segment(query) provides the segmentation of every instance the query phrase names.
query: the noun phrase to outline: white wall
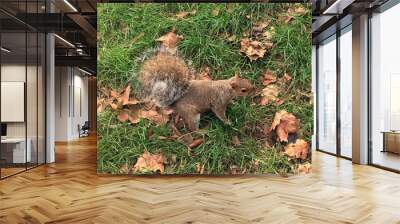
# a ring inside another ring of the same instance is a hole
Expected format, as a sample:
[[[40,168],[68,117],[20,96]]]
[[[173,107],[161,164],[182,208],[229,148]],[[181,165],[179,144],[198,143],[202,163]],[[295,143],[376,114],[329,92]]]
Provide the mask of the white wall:
[[[56,67],[55,98],[55,124],[56,128],[55,137],[55,141],[67,141],[79,138],[78,125],[83,125],[88,119],[88,78],[81,72],[78,69],[70,67]],[[82,108],[78,108],[80,104]],[[79,109],[82,109],[81,114]]]

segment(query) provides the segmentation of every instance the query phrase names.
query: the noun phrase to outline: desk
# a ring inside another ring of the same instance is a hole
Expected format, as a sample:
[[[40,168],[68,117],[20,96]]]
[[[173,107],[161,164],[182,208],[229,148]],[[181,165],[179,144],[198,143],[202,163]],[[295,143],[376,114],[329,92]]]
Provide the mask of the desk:
[[[25,154],[25,138],[7,138],[5,139],[1,139],[1,148],[2,152],[1,154],[2,158],[0,159],[5,159],[7,164],[8,163],[20,163],[31,162],[31,148],[32,142],[30,138],[27,138],[27,149]],[[27,159],[26,161],[24,160]]]
[[[382,132],[383,134],[383,151],[381,152],[390,152],[398,154],[400,154],[400,132],[398,131],[385,131],[387,132]]]

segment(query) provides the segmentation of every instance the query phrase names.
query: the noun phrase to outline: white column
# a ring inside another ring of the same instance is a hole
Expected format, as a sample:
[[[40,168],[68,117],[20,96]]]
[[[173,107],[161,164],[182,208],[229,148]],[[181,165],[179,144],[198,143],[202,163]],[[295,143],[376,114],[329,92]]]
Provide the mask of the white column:
[[[352,65],[353,63],[352,71],[353,75],[352,86],[353,101],[352,102],[352,159],[354,163],[363,164],[368,164],[368,15],[361,15],[361,16],[353,20],[352,29]]]

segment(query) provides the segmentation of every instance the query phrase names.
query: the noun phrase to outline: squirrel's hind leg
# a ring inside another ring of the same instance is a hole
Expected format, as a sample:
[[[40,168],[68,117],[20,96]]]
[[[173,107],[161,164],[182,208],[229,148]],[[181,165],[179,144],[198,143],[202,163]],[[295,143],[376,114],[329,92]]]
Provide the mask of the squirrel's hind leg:
[[[187,124],[189,129],[192,131],[194,131],[198,130],[200,121],[200,114],[198,113],[196,114],[187,114],[184,118]]]

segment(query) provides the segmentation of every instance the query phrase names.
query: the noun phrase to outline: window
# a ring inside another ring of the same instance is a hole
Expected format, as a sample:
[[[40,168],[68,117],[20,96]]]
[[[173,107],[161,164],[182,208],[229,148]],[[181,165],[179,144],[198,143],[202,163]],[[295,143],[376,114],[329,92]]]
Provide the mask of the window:
[[[374,14],[371,20],[371,95],[370,103],[371,105],[370,117],[371,121],[371,137],[372,143],[371,162],[373,164],[397,170],[400,170],[400,102],[399,98],[400,92],[400,64],[398,58],[398,52],[400,52],[400,45],[398,41],[400,38],[400,33],[398,28],[398,21],[400,21],[400,6],[399,4],[379,14]]]
[[[340,42],[340,154],[345,157],[352,158],[352,34],[351,25],[341,31]]]
[[[336,153],[336,91],[336,53],[336,36],[334,35],[318,46],[318,80],[318,149],[324,151],[332,153]]]

